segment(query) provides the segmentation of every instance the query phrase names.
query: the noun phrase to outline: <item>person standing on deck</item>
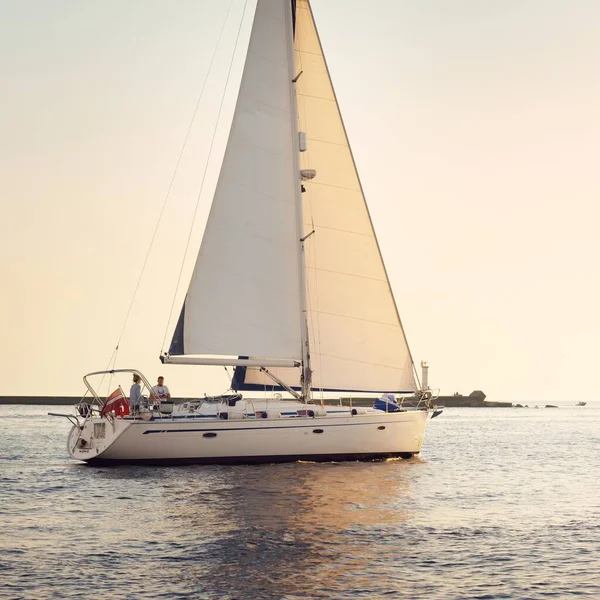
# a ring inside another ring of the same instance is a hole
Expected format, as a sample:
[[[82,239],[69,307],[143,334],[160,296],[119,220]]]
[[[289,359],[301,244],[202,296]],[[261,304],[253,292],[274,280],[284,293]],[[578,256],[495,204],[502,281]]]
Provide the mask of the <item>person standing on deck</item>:
[[[141,377],[137,374],[133,374],[133,383],[130,389],[130,404],[134,413],[139,410],[141,395],[141,384],[140,386]]]
[[[168,387],[164,383],[164,377],[159,376],[157,380],[157,385],[152,387],[152,397],[159,400],[161,403],[170,401],[171,397]]]

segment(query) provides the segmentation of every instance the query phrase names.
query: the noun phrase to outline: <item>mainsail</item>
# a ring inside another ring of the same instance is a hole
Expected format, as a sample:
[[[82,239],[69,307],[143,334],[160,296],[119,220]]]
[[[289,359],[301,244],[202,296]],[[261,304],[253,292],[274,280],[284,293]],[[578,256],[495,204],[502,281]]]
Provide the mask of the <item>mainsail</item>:
[[[370,218],[308,0],[297,0],[295,8],[295,73],[300,74],[296,85],[299,121],[298,130],[306,133],[308,147],[301,154],[301,168],[316,170],[316,179],[305,183],[303,198],[304,236],[314,231],[306,240],[307,311],[313,388],[328,390],[367,391],[414,391],[416,387],[411,357]],[[233,384],[236,389],[262,389],[273,385],[272,380],[256,369],[237,368]],[[298,371],[293,369],[269,369],[290,387],[299,387]]]
[[[307,323],[313,388],[327,390],[366,391],[412,391],[416,390],[412,361],[372,225],[308,0],[262,0],[258,0],[244,71],[224,160],[195,268],[169,354],[239,357],[228,364],[248,364],[236,369],[232,386],[237,389],[273,387],[273,380],[255,365],[271,366],[270,372],[288,387],[300,388],[300,373],[293,362],[303,360],[303,328]],[[303,224],[298,228],[298,131],[306,133],[307,143],[300,156],[300,169],[316,170],[316,179],[305,182],[302,206]],[[304,231],[305,273],[301,273],[302,258],[299,231]],[[292,57],[292,17],[295,28]]]

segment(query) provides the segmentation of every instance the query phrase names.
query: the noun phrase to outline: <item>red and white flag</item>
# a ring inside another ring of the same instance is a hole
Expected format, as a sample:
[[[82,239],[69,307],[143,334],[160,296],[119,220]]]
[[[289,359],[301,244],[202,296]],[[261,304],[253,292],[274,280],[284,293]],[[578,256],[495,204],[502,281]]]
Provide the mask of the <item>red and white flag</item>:
[[[114,412],[115,416],[121,417],[129,414],[129,404],[121,388],[119,387],[109,395],[101,411],[101,415],[106,415],[111,412]]]

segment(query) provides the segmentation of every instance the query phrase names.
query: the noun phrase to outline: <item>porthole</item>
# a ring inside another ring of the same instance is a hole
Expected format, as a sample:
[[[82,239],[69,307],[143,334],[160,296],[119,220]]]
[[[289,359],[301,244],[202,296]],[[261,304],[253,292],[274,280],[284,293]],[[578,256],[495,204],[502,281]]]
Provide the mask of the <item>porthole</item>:
[[[324,432],[324,430],[322,429],[315,429],[314,428],[313,433],[320,434]]]
[[[209,433],[204,433],[203,436],[205,438],[213,438],[217,437],[217,433],[211,432],[207,432]]]
[[[379,430],[385,430],[385,426],[381,425],[383,426],[379,426],[378,429]]]

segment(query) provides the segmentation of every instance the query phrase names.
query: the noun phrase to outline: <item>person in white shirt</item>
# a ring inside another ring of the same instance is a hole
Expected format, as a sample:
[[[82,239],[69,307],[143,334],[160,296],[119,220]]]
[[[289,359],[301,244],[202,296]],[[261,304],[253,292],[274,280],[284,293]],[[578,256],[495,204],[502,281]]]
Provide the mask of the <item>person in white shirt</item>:
[[[157,385],[152,387],[152,394],[153,398],[157,399],[161,402],[169,402],[171,398],[170,392],[168,387],[164,385],[164,377],[160,376],[157,380]]]

